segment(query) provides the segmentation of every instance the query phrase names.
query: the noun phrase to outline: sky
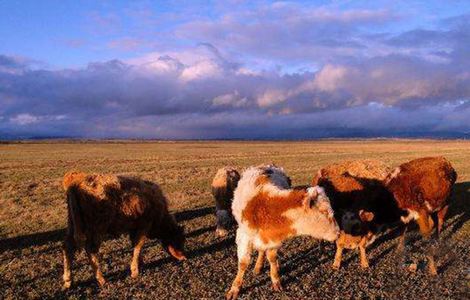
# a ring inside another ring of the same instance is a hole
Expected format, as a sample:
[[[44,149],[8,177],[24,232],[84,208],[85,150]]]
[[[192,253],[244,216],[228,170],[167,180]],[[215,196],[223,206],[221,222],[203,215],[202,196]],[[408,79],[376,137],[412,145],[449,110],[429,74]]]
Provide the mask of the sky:
[[[0,0],[0,139],[55,137],[100,138],[219,139],[305,139],[339,137],[470,137],[470,1],[229,1],[28,1]]]

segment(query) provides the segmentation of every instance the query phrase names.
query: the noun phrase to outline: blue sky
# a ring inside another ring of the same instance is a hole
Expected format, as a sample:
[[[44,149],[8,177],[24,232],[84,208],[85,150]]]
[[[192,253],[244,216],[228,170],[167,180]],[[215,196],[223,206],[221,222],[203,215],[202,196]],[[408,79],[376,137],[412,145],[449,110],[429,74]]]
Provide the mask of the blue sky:
[[[470,1],[223,1],[0,1],[0,138],[43,136],[174,138],[310,138],[334,136],[458,136],[470,133],[470,125],[466,117],[470,112],[470,23]]]

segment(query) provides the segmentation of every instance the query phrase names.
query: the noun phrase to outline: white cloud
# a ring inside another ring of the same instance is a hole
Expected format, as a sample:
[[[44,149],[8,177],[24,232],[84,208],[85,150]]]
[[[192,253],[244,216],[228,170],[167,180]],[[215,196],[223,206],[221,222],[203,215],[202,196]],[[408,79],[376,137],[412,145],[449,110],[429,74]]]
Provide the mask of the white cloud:
[[[220,76],[223,72],[222,68],[215,62],[211,60],[204,60],[198,62],[191,66],[185,68],[180,75],[180,79],[184,81],[191,81],[201,79],[206,79],[212,77]]]
[[[27,113],[22,113],[24,114],[19,114],[14,117],[10,118],[10,121],[16,124],[21,125],[29,125],[35,123],[36,123],[40,120],[39,119],[38,117]]]
[[[229,106],[237,108],[247,106],[248,104],[248,99],[245,97],[240,97],[240,96],[237,90],[235,92],[217,96],[212,100],[212,104],[215,106]]]

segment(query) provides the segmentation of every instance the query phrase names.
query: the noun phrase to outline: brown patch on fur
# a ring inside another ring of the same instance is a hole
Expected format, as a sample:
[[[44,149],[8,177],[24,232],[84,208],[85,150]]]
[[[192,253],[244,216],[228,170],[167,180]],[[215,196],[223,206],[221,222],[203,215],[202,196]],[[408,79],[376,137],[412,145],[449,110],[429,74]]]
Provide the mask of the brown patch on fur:
[[[226,172],[220,173],[221,172],[217,172],[216,176],[213,179],[211,186],[214,188],[216,188],[225,187],[227,183]]]
[[[256,179],[255,184],[257,186],[263,185],[271,183],[269,176],[265,175],[262,175],[260,176]]]
[[[70,186],[74,184],[78,184],[83,181],[86,176],[86,174],[82,172],[74,171],[70,171],[66,173],[63,178],[63,186],[64,190],[67,190]]]
[[[404,164],[400,165],[400,172],[390,179],[387,187],[393,194],[400,208],[405,209],[410,209],[416,211],[427,210],[425,211],[432,212],[441,208],[446,205],[450,196],[452,187],[456,180],[457,175],[449,161],[442,157],[427,157],[413,160]]]
[[[342,176],[348,174],[352,177],[357,177],[369,179],[380,180],[384,180],[390,172],[391,168],[383,162],[378,160],[355,160],[353,161],[346,161],[333,164],[321,169],[314,177],[312,181],[312,185],[318,185],[318,181],[320,178]]]
[[[305,189],[295,189],[293,190],[289,190],[289,195],[285,197],[279,196],[278,195],[272,196],[269,193],[262,191],[249,201],[242,213],[242,217],[248,224],[250,228],[259,230],[260,237],[262,238],[263,242],[279,242],[297,233],[291,226],[294,221],[283,215],[288,210],[296,208],[301,208],[303,205],[303,201],[307,194]]]
[[[130,195],[123,203],[121,207],[122,212],[127,216],[138,216],[142,215],[146,208],[146,203],[141,202],[138,196],[136,195]]]

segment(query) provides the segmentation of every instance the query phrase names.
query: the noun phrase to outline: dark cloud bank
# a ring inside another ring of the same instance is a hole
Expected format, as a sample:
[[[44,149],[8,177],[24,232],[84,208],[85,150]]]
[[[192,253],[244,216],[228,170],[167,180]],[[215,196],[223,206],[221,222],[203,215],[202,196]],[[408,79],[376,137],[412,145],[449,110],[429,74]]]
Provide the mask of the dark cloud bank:
[[[126,62],[118,60],[92,63],[81,69],[46,69],[29,60],[0,54],[0,138],[7,139],[41,137],[205,139],[303,139],[333,137],[470,137],[470,131],[470,32],[466,16],[443,21],[441,29],[420,29],[394,34],[363,35],[357,27],[364,23],[394,19],[384,11],[343,14],[338,16],[317,12],[317,23],[312,25],[309,17],[288,20],[283,24],[290,27],[289,36],[274,23],[265,25],[261,20],[246,28],[232,19],[207,23],[187,24],[179,29],[181,35],[190,34],[206,42],[184,52],[194,59],[184,61],[176,55],[161,54]],[[229,51],[267,57],[279,61],[314,60],[319,66],[317,70],[288,72],[274,68],[251,68],[249,56],[226,55]],[[319,24],[331,31],[327,38],[308,28],[318,28]],[[260,41],[260,32],[270,32]],[[276,17],[276,12],[267,12],[268,17]],[[233,36],[230,42],[224,36],[229,33]],[[218,49],[228,49],[222,55]]]

